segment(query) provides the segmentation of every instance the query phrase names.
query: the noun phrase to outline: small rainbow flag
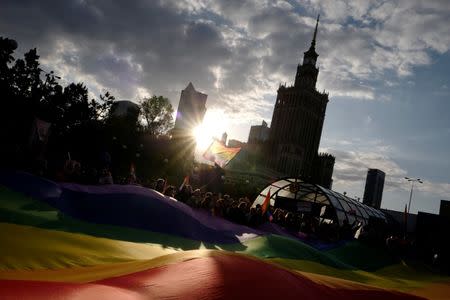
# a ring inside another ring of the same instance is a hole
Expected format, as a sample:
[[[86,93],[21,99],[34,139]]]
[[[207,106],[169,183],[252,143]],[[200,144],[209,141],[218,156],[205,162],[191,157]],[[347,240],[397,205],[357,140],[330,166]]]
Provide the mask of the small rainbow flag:
[[[263,203],[261,209],[262,215],[266,215],[269,221],[272,222],[273,220],[273,216],[270,211],[269,209],[270,203],[270,194],[271,190],[270,188]]]
[[[263,203],[261,208],[262,214],[263,215],[268,211],[270,204],[270,200],[271,194],[270,196],[271,191],[270,187],[269,190]]]
[[[185,177],[182,183],[179,188],[179,192],[180,191],[182,190],[184,186],[189,185],[189,175],[185,176]]]

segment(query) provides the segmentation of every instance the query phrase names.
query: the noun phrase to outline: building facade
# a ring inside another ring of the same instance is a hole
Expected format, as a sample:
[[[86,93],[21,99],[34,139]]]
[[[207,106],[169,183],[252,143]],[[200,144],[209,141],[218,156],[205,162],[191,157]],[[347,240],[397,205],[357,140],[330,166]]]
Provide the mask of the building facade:
[[[319,19],[318,17],[312,41],[309,50],[304,52],[303,63],[298,65],[294,86],[279,85],[278,93],[272,119],[269,140],[269,150],[270,154],[269,165],[273,169],[286,175],[307,178],[311,178],[314,167],[314,162],[317,161],[318,151],[328,101],[328,94],[319,92],[316,88],[316,84],[319,70],[316,66],[318,55],[315,49],[316,39]]]
[[[370,206],[375,208],[380,209],[381,205],[383,190],[384,188],[385,174],[383,171],[376,169],[369,169],[367,174],[365,187],[363,199],[363,203]]]
[[[258,144],[266,142],[269,138],[270,130],[267,123],[263,120],[261,125],[255,125],[251,126],[248,139],[248,144]]]

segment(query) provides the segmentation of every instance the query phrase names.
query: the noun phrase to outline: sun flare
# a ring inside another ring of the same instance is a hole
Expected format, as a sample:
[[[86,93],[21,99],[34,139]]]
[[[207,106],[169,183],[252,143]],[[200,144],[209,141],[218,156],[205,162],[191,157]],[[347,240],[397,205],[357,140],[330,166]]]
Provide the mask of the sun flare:
[[[227,129],[228,121],[223,111],[215,110],[208,110],[206,114],[202,123],[194,128],[193,132],[196,142],[196,146],[198,151],[202,151],[206,150],[213,140],[213,138],[219,138]]]

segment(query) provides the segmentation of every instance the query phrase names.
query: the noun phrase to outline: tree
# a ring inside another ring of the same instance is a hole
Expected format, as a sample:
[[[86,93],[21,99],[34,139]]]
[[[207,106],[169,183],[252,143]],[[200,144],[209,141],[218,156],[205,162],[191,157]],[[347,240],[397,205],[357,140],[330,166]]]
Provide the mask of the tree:
[[[111,95],[107,90],[105,94],[98,96],[100,97],[100,101],[99,102],[92,99],[90,104],[96,113],[96,116],[97,120],[105,120],[108,116],[111,107],[115,100],[115,97]]]
[[[150,98],[145,98],[141,103],[141,115],[146,123],[144,127],[144,131],[153,136],[158,136],[167,134],[173,126],[173,108],[168,99],[162,96],[153,96]]]
[[[24,54],[24,58],[15,60],[13,56],[14,50],[17,49],[17,42],[11,39],[0,37],[0,94],[1,100],[5,101],[9,108],[8,113],[10,118],[14,119],[21,115],[26,115],[27,111],[31,114],[31,118],[38,117],[52,123],[54,127],[60,126],[67,129],[88,121],[102,121],[105,117],[115,98],[107,92],[103,95],[100,95],[100,101],[88,98],[88,91],[86,87],[83,83],[70,83],[64,88],[58,83],[57,79],[61,79],[52,72],[54,71],[46,72],[41,69],[39,61],[39,56],[35,48],[30,50]]]
[[[18,46],[16,41],[6,38],[0,37],[0,83],[4,83],[9,82],[10,78],[9,79],[10,74],[8,64],[12,63],[15,59],[12,55],[14,51],[17,47]]]
[[[13,55],[17,47],[17,42],[11,39],[0,37],[0,103],[2,107],[0,114],[0,139],[2,143],[0,150],[0,166],[5,161],[11,160],[10,157],[18,153],[17,149],[22,149],[21,153],[25,153],[29,147],[29,138],[33,122],[37,118],[51,123],[51,131],[48,150],[54,152],[71,150],[76,147],[86,152],[92,152],[95,156],[94,143],[100,144],[102,140],[102,132],[106,122],[107,114],[115,98],[107,92],[100,96],[99,101],[89,98],[88,88],[82,83],[71,83],[64,87],[58,83],[59,77],[55,75],[53,71],[47,72],[41,69],[37,49],[32,49],[25,53],[23,58],[15,59]]]

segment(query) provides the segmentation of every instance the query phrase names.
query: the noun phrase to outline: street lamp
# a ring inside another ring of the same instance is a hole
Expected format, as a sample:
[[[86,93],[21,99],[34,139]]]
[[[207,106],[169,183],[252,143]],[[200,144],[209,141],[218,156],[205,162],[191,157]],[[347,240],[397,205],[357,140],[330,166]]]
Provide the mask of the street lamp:
[[[407,180],[409,181],[407,182],[411,182],[411,187],[409,200],[408,211],[408,215],[409,215],[411,203],[413,191],[414,185],[415,182],[422,183],[420,184],[424,183],[419,178],[415,179],[407,177],[404,178]]]

